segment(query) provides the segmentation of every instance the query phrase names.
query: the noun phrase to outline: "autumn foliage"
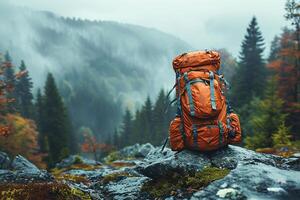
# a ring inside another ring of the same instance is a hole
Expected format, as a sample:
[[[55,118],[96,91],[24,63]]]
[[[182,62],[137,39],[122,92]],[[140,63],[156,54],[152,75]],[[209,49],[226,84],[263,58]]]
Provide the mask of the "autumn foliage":
[[[3,122],[3,116],[2,116],[5,112],[7,105],[15,101],[15,99],[13,98],[8,98],[8,94],[12,92],[13,91],[15,86],[11,83],[13,82],[4,77],[5,71],[13,67],[12,63],[9,61],[4,61],[3,57],[2,59],[2,54],[0,54],[0,121]],[[11,127],[5,124],[1,123],[0,128],[0,136],[8,136],[10,132],[11,128]],[[25,75],[28,72],[26,71],[21,71],[15,74],[14,73],[14,78],[18,79]]]
[[[97,141],[97,139],[88,128],[86,128],[82,130],[82,134],[84,138],[84,142],[81,144],[81,148],[82,152],[87,153],[92,153],[94,157],[95,160],[97,160],[100,153],[105,153],[109,152],[113,150],[113,146],[110,145],[105,143],[101,143]]]
[[[0,149],[4,149],[8,153],[13,156],[21,154],[40,167],[44,168],[46,167],[42,160],[43,155],[39,153],[39,149],[37,141],[38,133],[34,121],[24,118],[18,115],[8,114],[4,117],[4,121],[9,125],[10,129],[10,133],[4,138],[0,140]]]

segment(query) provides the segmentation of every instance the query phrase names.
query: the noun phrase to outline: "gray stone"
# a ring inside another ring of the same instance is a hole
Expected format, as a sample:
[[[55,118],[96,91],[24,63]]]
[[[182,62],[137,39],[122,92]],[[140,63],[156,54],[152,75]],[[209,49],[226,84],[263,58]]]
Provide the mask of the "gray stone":
[[[273,166],[258,162],[258,163],[244,165],[243,163],[239,164],[231,173],[224,178],[220,180],[213,182],[207,187],[193,195],[192,199],[218,199],[217,191],[219,191],[224,183],[228,184],[228,188],[234,188],[237,194],[242,194],[237,196],[237,199],[241,198],[244,196],[250,199],[279,199],[283,198],[288,199],[296,199],[300,193],[300,172],[296,171],[289,171],[277,168]],[[271,188],[283,188],[281,189],[287,192],[275,192]],[[231,199],[235,198],[229,195]]]
[[[115,182],[108,184],[105,188],[105,189],[109,196],[116,200],[130,199],[145,199],[141,197],[141,188],[144,183],[150,179],[146,177],[128,177],[116,182]]]
[[[32,172],[36,171],[37,173],[39,170],[36,166],[27,160],[27,159],[20,155],[17,155],[13,161],[12,164],[12,169],[15,170],[27,170]]]
[[[5,152],[0,152],[0,169],[8,169],[10,166],[10,162],[11,162],[9,157],[8,156]]]
[[[170,149],[166,148],[164,152],[160,152],[160,148],[156,148],[149,153],[143,162],[137,165],[136,170],[140,173],[148,177],[153,178],[158,178],[164,176],[166,177],[175,172],[182,173],[192,171],[198,171],[202,170],[205,166],[210,166],[210,161],[206,155],[198,152],[194,152],[186,150],[178,154],[174,153]]]

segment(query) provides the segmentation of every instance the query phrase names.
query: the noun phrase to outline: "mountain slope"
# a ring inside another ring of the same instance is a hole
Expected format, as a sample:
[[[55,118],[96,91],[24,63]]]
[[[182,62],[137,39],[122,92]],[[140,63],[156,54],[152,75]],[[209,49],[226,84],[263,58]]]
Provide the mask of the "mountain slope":
[[[138,26],[113,22],[97,21],[63,18],[48,12],[39,12],[12,6],[3,2],[0,5],[0,51],[9,51],[14,59],[15,63],[19,63],[20,59],[25,59],[36,87],[42,87],[47,72],[52,72],[58,79],[60,90],[69,108],[76,130],[81,126],[87,126],[100,135],[107,135],[119,124],[122,111],[126,106],[132,109],[136,108],[148,94],[153,98],[161,87],[168,88],[173,84],[173,74],[171,66],[171,60],[176,55],[190,49],[189,45],[175,37],[156,30]]]

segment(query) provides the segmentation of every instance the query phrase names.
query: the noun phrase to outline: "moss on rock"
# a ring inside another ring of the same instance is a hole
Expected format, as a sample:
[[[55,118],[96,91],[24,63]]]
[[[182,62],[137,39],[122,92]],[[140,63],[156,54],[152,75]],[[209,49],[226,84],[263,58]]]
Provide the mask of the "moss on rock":
[[[133,175],[126,172],[119,172],[115,173],[112,173],[107,175],[102,178],[101,182],[104,184],[106,184],[113,181],[116,181],[123,178],[128,177],[133,177]]]
[[[16,184],[12,183],[6,184],[0,184],[0,195],[1,199],[11,199],[15,200],[32,199],[48,199],[69,200],[78,199],[87,200],[91,200],[91,197],[89,195],[78,189],[69,187],[69,186],[64,183],[58,182],[51,182],[47,183],[40,183],[20,184]]]
[[[172,195],[172,196],[176,195],[179,191],[186,194],[192,193],[206,186],[210,183],[216,180],[221,179],[228,175],[230,171],[229,169],[224,169],[213,167],[207,167],[199,172],[183,174],[176,172],[169,176],[160,178],[155,180],[151,180],[143,185],[141,191],[147,193],[154,198],[165,197]]]

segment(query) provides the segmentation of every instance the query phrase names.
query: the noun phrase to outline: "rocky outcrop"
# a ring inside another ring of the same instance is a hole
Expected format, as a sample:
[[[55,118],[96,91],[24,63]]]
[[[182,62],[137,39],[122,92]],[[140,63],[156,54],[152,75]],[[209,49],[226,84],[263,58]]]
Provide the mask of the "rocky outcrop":
[[[149,144],[141,145],[137,144],[123,149],[117,152],[119,159],[107,164],[102,164],[92,161],[85,161],[85,158],[71,157],[67,158],[57,165],[60,172],[59,176],[64,178],[62,180],[72,188],[75,188],[94,199],[153,199],[157,198],[164,199],[202,199],[206,200],[221,199],[298,199],[300,192],[300,186],[299,157],[285,158],[259,153],[236,146],[231,146],[215,151],[207,153],[196,152],[185,150],[179,153],[176,153],[167,148],[162,153],[160,148],[156,148]],[[36,174],[42,172],[22,157],[17,157],[13,162],[12,166],[18,171],[27,171],[29,167]],[[3,169],[0,172],[0,177],[10,180],[15,176],[15,171]],[[84,165],[75,165],[79,160],[83,161]],[[78,168],[78,166],[88,166],[85,168]]]
[[[51,174],[46,171],[47,170],[42,170],[38,169],[35,165],[28,161],[27,159],[20,155],[16,156],[12,162],[11,164],[9,161],[9,157],[5,158],[3,155],[7,155],[6,153],[0,152],[0,156],[1,154],[4,161],[5,159],[4,166],[3,164],[1,165],[0,174],[0,183],[23,183],[21,184],[36,182],[49,182],[54,180]]]

